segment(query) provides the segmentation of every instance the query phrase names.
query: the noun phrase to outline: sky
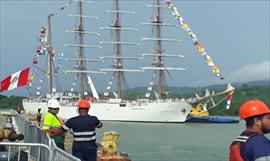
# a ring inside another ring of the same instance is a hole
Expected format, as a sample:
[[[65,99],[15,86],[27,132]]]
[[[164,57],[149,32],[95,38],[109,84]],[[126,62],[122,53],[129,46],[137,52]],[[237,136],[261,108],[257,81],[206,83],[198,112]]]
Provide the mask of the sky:
[[[207,51],[221,71],[225,78],[223,81],[214,76],[206,62],[194,47],[192,41],[182,28],[178,27],[164,27],[161,35],[165,38],[180,39],[181,43],[163,43],[163,49],[170,54],[180,54],[186,57],[179,59],[165,59],[164,62],[168,67],[182,67],[187,68],[187,71],[181,72],[171,72],[172,79],[167,75],[166,80],[167,86],[198,86],[214,84],[222,84],[230,82],[244,82],[258,80],[270,80],[270,1],[268,0],[190,0],[174,0],[173,2]],[[32,61],[38,44],[37,38],[42,26],[46,25],[48,14],[57,12],[66,2],[61,0],[0,0],[0,16],[1,20],[0,31],[1,38],[0,45],[0,79],[2,80],[9,75],[32,65]],[[135,11],[136,15],[121,15],[121,22],[123,27],[130,27],[137,28],[138,32],[122,32],[122,41],[137,42],[141,44],[138,46],[122,46],[122,54],[126,56],[137,56],[141,53],[148,53],[152,51],[154,47],[153,43],[140,41],[144,37],[153,37],[152,30],[150,26],[141,25],[142,22],[149,22],[153,14],[152,9],[146,7],[146,4],[152,4],[151,0],[121,0],[120,9],[125,10]],[[67,15],[76,13],[77,4],[73,3],[65,9],[52,19],[52,40],[57,54],[64,53],[64,58],[74,58],[75,49],[65,48],[64,44],[71,44],[75,41],[72,34],[63,32],[74,27],[77,21]],[[101,36],[89,36],[85,37],[85,43],[91,45],[99,45],[98,42],[111,40],[111,33],[100,29],[100,27],[112,24],[112,15],[103,12],[106,10],[112,10],[112,1],[108,0],[99,0],[85,6],[84,11],[85,15],[98,16],[98,20],[85,20],[85,30],[92,32],[99,32]],[[153,77],[153,72],[149,71],[142,73],[126,73],[126,80],[129,88],[139,86],[146,86]],[[66,75],[60,72],[55,82],[57,86],[57,90],[63,90],[70,89],[74,80],[74,75],[70,74]],[[86,56],[88,59],[106,55],[112,55],[113,48],[109,45],[105,45],[100,49],[94,49],[86,50]],[[91,75],[98,91],[104,91],[108,82],[111,78],[111,74],[104,75]],[[146,58],[140,61],[134,60],[129,60],[124,62],[124,67],[128,69],[135,69],[139,67],[151,66],[152,58]],[[89,70],[97,70],[103,68],[109,68],[112,62],[108,61],[102,63],[92,63],[87,65]],[[177,24],[177,22],[171,14],[171,11],[163,8],[162,13],[164,22],[168,23]],[[58,62],[61,71],[74,68],[74,62]],[[45,89],[46,87],[45,83],[40,84],[41,74],[37,73],[37,77],[33,84],[33,90],[39,86]],[[3,94],[14,94],[22,95],[26,92],[26,88],[17,89]],[[46,56],[40,56],[39,65],[41,68],[46,67]],[[162,4],[166,6],[165,1],[161,0]]]

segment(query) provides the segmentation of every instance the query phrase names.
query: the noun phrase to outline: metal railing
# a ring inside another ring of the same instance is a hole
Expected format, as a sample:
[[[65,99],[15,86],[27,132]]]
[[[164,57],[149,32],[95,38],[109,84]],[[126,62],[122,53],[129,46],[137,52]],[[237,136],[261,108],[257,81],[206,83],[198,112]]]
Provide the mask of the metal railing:
[[[0,146],[4,146],[6,150],[4,151],[2,151],[2,153],[5,152],[6,154],[4,159],[5,159],[8,161],[31,161],[33,160],[38,161],[47,160],[48,161],[48,156],[47,159],[41,155],[44,151],[45,152],[48,154],[51,154],[51,150],[48,146],[44,144],[32,143],[28,143],[10,142],[0,142]],[[36,152],[33,152],[34,151]],[[34,154],[36,155],[33,155]]]
[[[79,161],[81,160],[76,157],[57,147],[54,141],[53,140],[51,145],[52,155],[52,161]]]
[[[16,128],[25,136],[24,139],[24,145],[32,147],[31,148],[31,150],[27,151],[31,157],[32,157],[39,160],[36,161],[79,161],[81,160],[57,147],[53,139],[51,139],[47,133],[44,133],[40,127],[36,125],[32,122],[25,119],[20,115],[15,115],[13,116],[13,120],[15,123]],[[40,147],[48,147],[48,150],[41,149]],[[38,143],[39,146],[31,146],[34,144],[36,145]]]

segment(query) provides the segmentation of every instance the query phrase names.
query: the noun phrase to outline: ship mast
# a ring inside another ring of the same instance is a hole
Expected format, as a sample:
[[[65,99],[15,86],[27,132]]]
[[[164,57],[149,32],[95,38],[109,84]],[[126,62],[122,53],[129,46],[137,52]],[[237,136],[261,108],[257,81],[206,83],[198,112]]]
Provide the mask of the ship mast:
[[[77,31],[79,31],[79,44],[84,44],[84,35],[81,33],[84,32],[83,23],[83,17],[82,19],[83,11],[82,3],[80,0],[79,5],[79,26]],[[83,46],[79,46],[79,64],[78,70],[81,71],[86,71],[85,62],[85,51]],[[77,73],[79,74],[80,84],[80,93],[82,100],[84,97],[85,87],[86,73],[80,72],[82,73]]]
[[[123,63],[122,59],[139,59],[139,57],[123,57],[122,54],[121,46],[124,45],[139,45],[139,43],[131,42],[125,42],[121,41],[121,33],[123,30],[130,31],[138,31],[137,29],[133,28],[125,28],[121,26],[120,14],[135,14],[135,12],[129,11],[124,11],[120,10],[120,5],[119,0],[114,0],[114,11],[105,11],[108,13],[113,13],[115,18],[114,19],[112,24],[108,27],[101,27],[101,29],[103,29],[112,30],[114,34],[114,41],[110,42],[101,42],[101,44],[113,44],[115,49],[114,56],[112,57],[105,56],[100,58],[105,59],[114,59],[114,63],[113,65],[114,69],[101,69],[101,71],[108,72],[114,72],[114,77],[116,77],[116,87],[117,97],[120,98],[124,98],[124,87],[125,79],[124,72],[138,72],[142,71],[138,69],[136,70],[128,69],[124,69]],[[108,96],[108,92],[105,92],[103,95]]]
[[[54,52],[53,54],[52,40],[51,27],[51,15],[49,15],[48,18],[48,42],[47,46],[48,56],[48,93],[51,94],[52,94],[53,83],[52,79],[53,81],[53,67],[52,69],[53,63]]]
[[[161,98],[166,96],[167,94],[165,84],[165,70],[166,72],[173,71],[182,71],[186,70],[185,68],[165,67],[164,64],[164,57],[182,58],[184,57],[183,55],[175,54],[164,54],[164,51],[162,47],[162,43],[163,41],[168,42],[176,42],[176,43],[180,42],[180,40],[167,38],[162,38],[161,32],[161,28],[164,26],[170,26],[177,27],[177,25],[164,23],[162,19],[162,15],[161,10],[162,8],[166,8],[165,6],[161,5],[160,0],[156,0],[154,4],[150,4],[146,6],[149,8],[153,8],[154,13],[153,18],[150,22],[142,23],[144,25],[149,25],[153,26],[154,36],[155,37],[149,38],[142,38],[142,41],[150,41],[154,42],[155,46],[154,50],[150,53],[145,53],[139,54],[144,57],[148,56],[152,56],[154,59],[153,64],[152,62],[153,67],[142,67],[143,70],[153,70],[157,72],[154,75],[153,80],[157,74],[158,80],[157,89],[157,98]],[[148,90],[145,96],[149,97],[152,90],[153,83],[152,79],[147,90]]]
[[[122,98],[124,94],[123,95],[124,83],[124,72],[120,71],[116,71],[117,85],[117,93],[120,98]],[[121,28],[120,21],[120,16],[119,12],[115,12],[115,18],[116,18],[112,27],[119,28]],[[118,69],[123,69],[123,64],[121,60],[122,59],[117,58],[115,61],[115,68]],[[121,46],[120,44],[116,44],[115,47],[116,47],[115,56],[117,57],[121,57]],[[116,34],[116,41],[119,42],[121,41],[121,30],[115,30]],[[119,0],[115,0],[115,10],[118,11],[119,11]]]
[[[157,46],[154,52],[158,54],[157,58],[157,62],[156,66],[161,68],[165,66],[164,65],[162,59],[162,44],[160,39],[161,37],[161,27],[160,25],[156,25],[155,27],[157,32],[156,33],[156,37],[158,40],[156,42],[156,46]],[[158,70],[158,83],[159,81],[158,90],[158,95],[161,96],[161,97],[166,95],[165,92],[165,81],[164,70]],[[157,15],[155,15],[154,21],[151,22],[156,23],[158,24],[162,23],[161,16],[161,8],[159,7],[156,8],[157,12]],[[156,0],[156,5],[159,6],[160,6],[160,0]]]
[[[85,52],[85,48],[101,48],[101,46],[93,45],[88,45],[84,44],[84,35],[92,35],[99,36],[99,33],[93,32],[89,32],[85,31],[83,23],[84,18],[93,19],[97,19],[97,17],[93,16],[87,16],[83,15],[83,3],[91,3],[94,1],[78,0],[79,12],[77,15],[68,15],[70,16],[79,18],[79,23],[78,27],[74,28],[71,30],[66,30],[66,32],[72,33],[76,34],[77,38],[77,40],[76,44],[65,44],[66,47],[73,47],[77,48],[78,55],[77,58],[66,58],[62,60],[67,61],[75,61],[79,64],[78,65],[75,70],[65,70],[65,73],[77,73],[79,80],[80,84],[79,91],[81,99],[85,99],[88,95],[87,89],[91,85],[86,83],[93,82],[89,80],[92,79],[87,74],[87,73],[96,74],[104,74],[104,72],[98,71],[88,71],[86,68],[86,61],[89,62],[100,62],[103,60],[97,59],[86,59]],[[97,91],[95,90],[90,87],[92,90]]]

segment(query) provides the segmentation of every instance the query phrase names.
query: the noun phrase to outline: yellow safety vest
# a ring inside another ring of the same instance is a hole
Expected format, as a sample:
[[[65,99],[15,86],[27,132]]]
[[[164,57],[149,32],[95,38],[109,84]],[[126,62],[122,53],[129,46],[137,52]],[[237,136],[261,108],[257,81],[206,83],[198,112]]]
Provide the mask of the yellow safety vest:
[[[48,130],[52,128],[57,128],[61,126],[61,124],[60,120],[58,116],[53,114],[49,112],[45,115],[42,128],[44,130]]]
[[[61,122],[60,118],[56,115],[49,112],[45,115],[42,128],[44,130],[48,130],[52,128],[57,128],[62,126],[61,123]],[[55,141],[55,143],[63,143],[64,141],[64,136],[54,136],[56,137],[52,137]]]

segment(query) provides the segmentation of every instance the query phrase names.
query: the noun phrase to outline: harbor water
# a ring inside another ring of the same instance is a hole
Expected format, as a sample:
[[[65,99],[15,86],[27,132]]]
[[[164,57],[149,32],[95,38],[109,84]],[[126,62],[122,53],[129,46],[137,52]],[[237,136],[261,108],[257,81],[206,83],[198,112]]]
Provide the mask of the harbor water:
[[[201,124],[197,123],[175,124],[149,123],[126,123],[122,122],[118,123],[112,123],[104,122],[103,128],[98,130],[97,131],[98,138],[96,140],[101,141],[101,134],[106,131],[114,130],[120,133],[119,150],[130,154],[132,161],[228,161],[228,153],[230,144],[235,137],[242,132],[245,126],[243,122],[235,124]]]
[[[113,131],[120,133],[119,146],[118,151],[128,153],[132,160],[133,161],[228,161],[229,147],[233,139],[244,130],[245,126],[244,122],[242,120],[240,123],[230,124],[218,124],[196,123],[180,123],[176,124],[168,123],[149,123],[107,122],[103,122],[103,126],[101,129],[97,129],[97,142],[100,142],[104,132]],[[1,125],[2,129],[5,125],[5,117],[0,117]],[[68,147],[71,148],[73,142],[70,142],[70,146],[68,143]],[[270,139],[270,134],[266,136]],[[71,152],[71,149],[67,151]]]

